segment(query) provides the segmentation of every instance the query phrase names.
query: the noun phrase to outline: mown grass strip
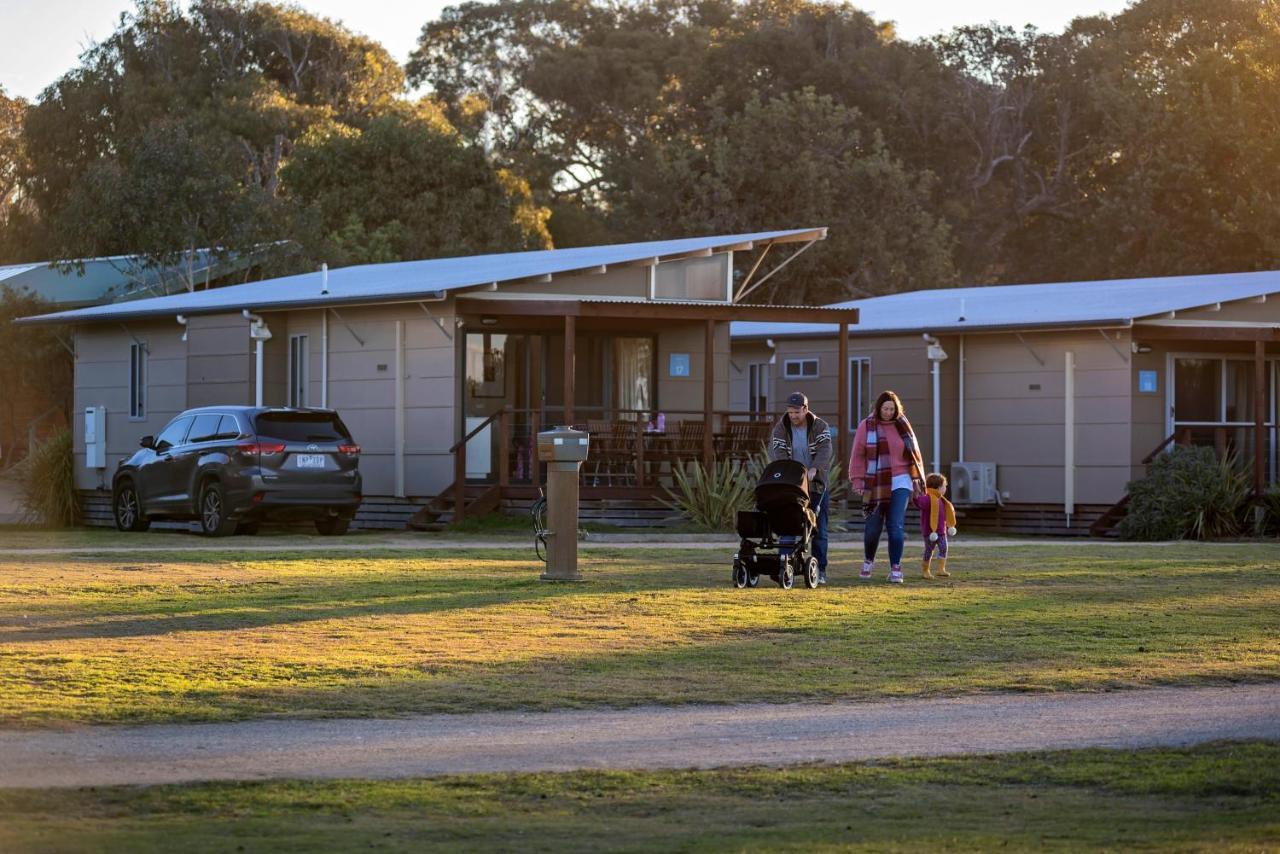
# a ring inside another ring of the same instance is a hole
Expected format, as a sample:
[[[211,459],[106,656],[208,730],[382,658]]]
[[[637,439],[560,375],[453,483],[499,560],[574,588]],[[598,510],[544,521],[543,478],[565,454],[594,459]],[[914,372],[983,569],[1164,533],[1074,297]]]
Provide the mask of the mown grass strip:
[[[1280,744],[1244,743],[1132,752],[1095,750],[766,769],[673,772],[492,775],[387,781],[265,782],[68,790],[0,791],[0,850],[83,851],[378,850],[683,851],[766,850],[1185,850],[1260,851],[1280,846]]]

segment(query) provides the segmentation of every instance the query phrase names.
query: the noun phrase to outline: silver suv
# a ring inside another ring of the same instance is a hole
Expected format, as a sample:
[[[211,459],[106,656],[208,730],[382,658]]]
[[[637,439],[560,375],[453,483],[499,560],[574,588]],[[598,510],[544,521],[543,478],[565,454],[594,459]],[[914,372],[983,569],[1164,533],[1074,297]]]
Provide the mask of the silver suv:
[[[220,406],[187,410],[172,420],[158,435],[142,437],[139,451],[120,463],[113,479],[113,514],[120,531],[144,531],[157,519],[198,520],[204,535],[254,534],[264,519],[312,519],[320,534],[335,535],[345,533],[361,502],[360,449],[337,414],[333,410]]]

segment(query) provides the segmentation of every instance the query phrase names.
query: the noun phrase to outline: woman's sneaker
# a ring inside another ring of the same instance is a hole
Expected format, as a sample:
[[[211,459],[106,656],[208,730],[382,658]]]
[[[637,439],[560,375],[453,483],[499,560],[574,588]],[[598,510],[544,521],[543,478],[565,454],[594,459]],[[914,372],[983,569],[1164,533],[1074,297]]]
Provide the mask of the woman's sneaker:
[[[874,561],[864,561],[864,562],[859,574],[859,578],[863,580],[867,580],[871,579],[874,567]]]
[[[893,566],[890,570],[888,578],[889,583],[903,584],[903,575],[899,566]]]

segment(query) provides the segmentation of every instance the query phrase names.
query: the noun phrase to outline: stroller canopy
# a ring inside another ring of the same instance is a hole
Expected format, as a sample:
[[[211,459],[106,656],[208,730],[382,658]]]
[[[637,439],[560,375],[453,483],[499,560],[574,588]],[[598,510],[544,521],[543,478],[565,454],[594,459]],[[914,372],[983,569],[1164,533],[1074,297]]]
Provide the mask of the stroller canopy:
[[[755,489],[756,507],[768,515],[770,527],[778,534],[800,536],[805,534],[807,526],[811,527],[817,523],[810,507],[807,471],[803,464],[794,460],[778,460],[769,464],[762,473]]]

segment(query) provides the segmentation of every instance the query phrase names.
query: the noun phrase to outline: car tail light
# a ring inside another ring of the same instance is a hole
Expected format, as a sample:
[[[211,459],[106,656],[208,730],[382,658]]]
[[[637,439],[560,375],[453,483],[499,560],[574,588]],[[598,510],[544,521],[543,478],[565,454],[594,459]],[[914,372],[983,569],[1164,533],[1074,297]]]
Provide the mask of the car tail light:
[[[270,455],[284,453],[286,445],[282,443],[254,442],[256,443],[241,443],[236,447],[240,452],[249,455]]]
[[[357,456],[361,453],[361,449],[359,445],[351,443],[345,443],[338,446],[338,451],[343,454],[353,456]]]

